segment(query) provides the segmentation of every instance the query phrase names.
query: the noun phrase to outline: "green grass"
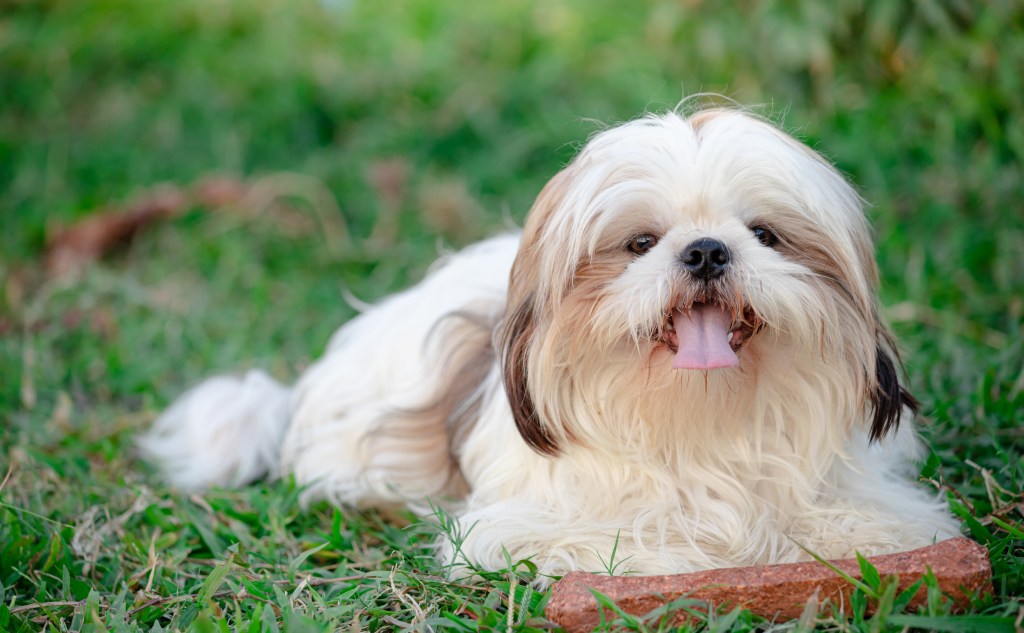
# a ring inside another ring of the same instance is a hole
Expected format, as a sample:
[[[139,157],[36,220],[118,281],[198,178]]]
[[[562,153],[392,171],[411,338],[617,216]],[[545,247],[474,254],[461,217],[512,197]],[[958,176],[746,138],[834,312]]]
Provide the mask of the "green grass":
[[[926,434],[934,449],[922,475],[947,492],[968,533],[990,548],[996,594],[956,617],[936,597],[922,613],[908,613],[880,580],[838,616],[811,614],[797,626],[839,630],[1012,630],[1024,608],[1024,218],[1024,34],[1021,2],[861,2],[618,3],[605,0],[501,3],[242,0],[158,2],[10,2],[0,9],[0,402],[0,559],[0,630],[238,630],[543,629],[544,593],[530,591],[527,562],[471,586],[447,582],[429,554],[430,526],[321,506],[301,511],[295,489],[285,481],[189,498],[168,491],[135,455],[132,440],[173,397],[206,374],[260,366],[289,381],[318,355],[331,331],[352,314],[341,293],[372,301],[419,278],[441,245],[460,246],[522,218],[533,195],[601,123],[673,106],[685,94],[712,90],[755,105],[837,162],[873,204],[886,311],[901,339],[913,392],[922,400]],[[186,186],[212,173],[275,184],[280,199],[258,214],[201,207],[151,229],[69,281],[46,280],[41,260],[48,226],[70,222],[166,181]],[[699,618],[709,630],[748,630],[764,624],[745,612]],[[396,193],[374,186],[369,172],[384,166],[407,174]],[[323,217],[350,230],[353,242],[340,248],[317,227]],[[616,625],[631,630],[659,630],[662,612]],[[332,191],[341,213],[318,197],[322,186]],[[394,232],[380,229],[380,215],[394,218]],[[283,186],[282,172],[305,175]]]

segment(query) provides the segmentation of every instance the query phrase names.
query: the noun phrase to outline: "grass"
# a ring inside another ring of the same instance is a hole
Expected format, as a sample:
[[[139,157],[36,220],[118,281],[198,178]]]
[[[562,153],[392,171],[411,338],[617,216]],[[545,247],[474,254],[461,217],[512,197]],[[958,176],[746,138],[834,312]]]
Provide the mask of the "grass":
[[[211,373],[261,366],[290,381],[319,353],[332,330],[352,314],[341,293],[372,301],[420,277],[440,246],[460,246],[522,218],[534,194],[597,126],[673,105],[687,93],[714,91],[754,104],[838,162],[873,204],[886,313],[901,338],[913,392],[922,400],[926,435],[934,449],[921,475],[947,493],[967,532],[990,548],[996,593],[954,617],[937,596],[921,614],[908,612],[880,585],[868,588],[842,615],[812,614],[789,627],[834,630],[1014,630],[1024,612],[1024,250],[1024,78],[1024,7],[1018,2],[740,2],[730,6],[654,1],[638,6],[608,0],[498,3],[241,0],[158,2],[10,2],[0,14],[0,255],[0,416],[0,630],[234,630],[545,629],[545,593],[529,590],[530,565],[517,561],[475,586],[447,582],[429,554],[430,526],[324,506],[302,511],[288,481],[185,498],[163,487],[132,449],[133,438],[181,389]],[[263,211],[202,206],[141,233],[123,248],[65,280],[48,279],[41,265],[47,231],[167,182],[186,186],[212,174],[274,185]],[[703,615],[694,625],[713,630],[747,630],[767,625],[746,612]],[[664,612],[617,622],[625,630],[661,630]],[[326,239],[318,221],[349,229],[350,244]],[[323,200],[325,186],[342,212]]]

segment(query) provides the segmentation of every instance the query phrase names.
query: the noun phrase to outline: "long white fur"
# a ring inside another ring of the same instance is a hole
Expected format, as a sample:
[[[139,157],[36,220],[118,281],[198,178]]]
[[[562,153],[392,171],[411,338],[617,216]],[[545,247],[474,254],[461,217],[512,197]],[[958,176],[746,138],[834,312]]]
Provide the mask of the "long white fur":
[[[859,343],[875,332],[865,320],[873,305],[873,273],[858,249],[869,242],[861,200],[830,164],[769,125],[739,112],[721,112],[699,125],[677,113],[647,117],[597,135],[567,170],[567,189],[520,254],[516,272],[538,272],[533,297],[550,319],[530,358],[530,394],[544,407],[546,428],[561,446],[558,456],[542,455],[528,446],[518,432],[506,396],[498,357],[473,388],[481,407],[454,453],[442,425],[424,413],[447,385],[450,355],[463,342],[458,328],[444,329],[445,315],[466,310],[500,324],[520,236],[500,236],[442,260],[420,285],[390,298],[342,327],[290,394],[261,374],[209,380],[164,413],[142,445],[174,485],[189,490],[239,484],[263,474],[294,474],[309,499],[326,498],[337,504],[410,503],[446,497],[465,534],[458,544],[442,538],[438,555],[454,568],[502,569],[507,556],[532,559],[543,576],[575,570],[662,573],[803,560],[807,549],[829,558],[904,550],[954,536],[958,531],[943,502],[911,481],[920,446],[910,419],[879,443],[869,444],[863,367],[873,367],[873,349]],[[670,351],[652,349],[644,333],[659,325],[684,282],[674,258],[687,243],[706,235],[729,245],[744,300],[765,320],[766,329],[740,351],[740,367],[709,372],[672,371]],[[756,241],[748,226],[763,217],[782,227],[812,224],[828,242],[820,245],[843,274],[852,300],[836,301],[819,274]],[[619,261],[625,242],[636,233],[657,233],[661,239],[651,253],[624,263],[600,285],[600,295],[579,322],[566,322],[581,264]],[[460,475],[453,484],[453,458]]]

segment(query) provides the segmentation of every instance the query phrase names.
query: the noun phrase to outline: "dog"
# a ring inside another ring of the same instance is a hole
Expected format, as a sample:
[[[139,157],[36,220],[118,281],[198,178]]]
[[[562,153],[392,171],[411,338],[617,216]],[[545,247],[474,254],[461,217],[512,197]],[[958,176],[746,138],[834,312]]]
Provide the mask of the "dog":
[[[437,555],[455,577],[505,568],[510,560],[531,559],[541,579],[576,570],[657,575],[804,560],[811,554],[831,559],[908,550],[957,535],[959,529],[942,500],[913,482],[921,445],[912,424],[917,404],[904,386],[893,337],[879,317],[873,247],[861,197],[829,162],[764,119],[734,107],[650,115],[600,132],[541,190],[520,233],[493,238],[441,259],[419,285],[382,301],[335,332],[324,355],[288,390],[258,370],[241,377],[213,377],[179,399],[158,420],[140,445],[173,485],[184,490],[240,485],[265,475],[293,475],[307,499],[356,506],[406,505],[423,512],[440,503],[458,529],[438,539]]]

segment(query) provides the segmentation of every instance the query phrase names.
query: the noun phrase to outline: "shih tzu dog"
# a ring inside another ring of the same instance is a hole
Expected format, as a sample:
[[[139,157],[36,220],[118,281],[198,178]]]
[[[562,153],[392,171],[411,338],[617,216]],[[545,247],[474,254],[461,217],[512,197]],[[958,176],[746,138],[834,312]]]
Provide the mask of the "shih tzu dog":
[[[241,484],[264,475],[293,475],[309,498],[358,505],[443,503],[462,527],[461,539],[439,539],[439,557],[457,573],[504,568],[507,560],[532,559],[542,576],[607,569],[615,550],[617,573],[661,574],[805,559],[808,551],[829,558],[879,554],[923,546],[958,534],[943,501],[913,483],[913,462],[921,447],[910,422],[917,404],[902,385],[892,336],[879,318],[872,244],[860,197],[828,161],[766,122],[739,110],[714,109],[650,116],[598,133],[540,193],[520,234],[493,238],[439,261],[422,283],[379,304],[336,331],[324,355],[288,390],[261,373],[208,379],[163,414],[141,445],[174,485],[187,490]]]

